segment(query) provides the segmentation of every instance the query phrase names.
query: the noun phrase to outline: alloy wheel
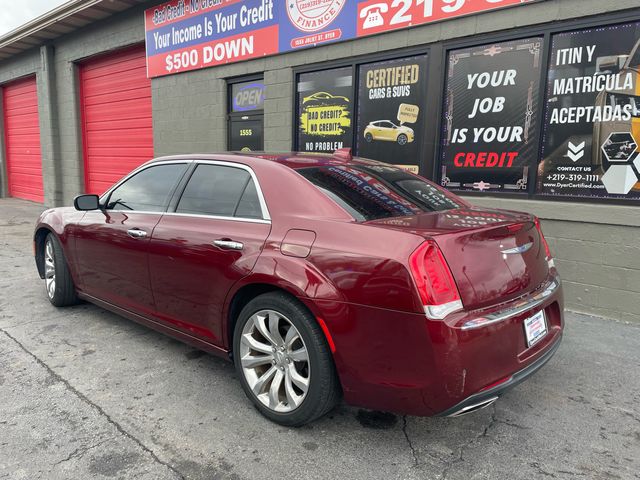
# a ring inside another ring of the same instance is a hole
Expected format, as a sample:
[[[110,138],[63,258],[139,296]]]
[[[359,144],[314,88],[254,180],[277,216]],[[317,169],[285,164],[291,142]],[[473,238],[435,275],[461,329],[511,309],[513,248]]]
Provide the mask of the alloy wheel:
[[[52,241],[47,239],[45,246],[45,282],[47,293],[50,299],[54,298],[55,293],[56,283],[55,256]]]
[[[310,383],[310,369],[309,354],[299,331],[288,318],[275,310],[260,310],[251,316],[244,325],[240,342],[240,360],[243,373],[249,387],[260,402],[271,410],[281,413],[288,413],[299,407],[305,399]]]

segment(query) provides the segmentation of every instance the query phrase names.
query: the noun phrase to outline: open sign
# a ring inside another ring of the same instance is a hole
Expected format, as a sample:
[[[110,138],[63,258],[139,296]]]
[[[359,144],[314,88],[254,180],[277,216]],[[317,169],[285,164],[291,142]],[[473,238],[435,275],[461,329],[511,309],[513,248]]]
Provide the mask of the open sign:
[[[246,82],[232,85],[232,112],[240,112],[256,110],[262,110],[264,105],[264,93],[265,87],[263,83],[259,82]]]

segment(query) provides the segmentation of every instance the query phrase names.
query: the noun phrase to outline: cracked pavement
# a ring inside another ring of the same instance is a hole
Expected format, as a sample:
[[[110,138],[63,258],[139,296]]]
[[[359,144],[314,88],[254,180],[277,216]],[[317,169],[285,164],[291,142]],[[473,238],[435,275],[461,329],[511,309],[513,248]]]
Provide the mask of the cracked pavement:
[[[640,479],[640,326],[569,313],[564,341],[555,357],[531,379],[512,390],[490,408],[456,419],[419,418],[364,411],[344,405],[308,427],[287,430],[262,418],[245,397],[230,364],[89,304],[59,310],[50,305],[32,259],[32,226],[42,206],[12,199],[0,199],[0,479],[244,479],[259,478],[442,479],[529,479],[533,478]]]

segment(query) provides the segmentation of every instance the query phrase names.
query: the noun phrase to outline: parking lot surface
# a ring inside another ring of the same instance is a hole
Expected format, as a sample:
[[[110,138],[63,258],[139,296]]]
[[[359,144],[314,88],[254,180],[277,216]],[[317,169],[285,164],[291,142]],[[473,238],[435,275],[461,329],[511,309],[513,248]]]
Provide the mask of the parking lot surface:
[[[569,313],[563,343],[555,357],[530,380],[510,391],[492,407],[458,419],[417,418],[369,412],[343,405],[312,425],[297,429],[284,428],[264,420],[245,397],[230,364],[87,303],[60,310],[50,305],[33,261],[31,239],[34,222],[42,206],[7,198],[0,201],[0,478],[29,479],[139,478],[144,479],[522,479],[543,478],[640,479],[640,326]]]

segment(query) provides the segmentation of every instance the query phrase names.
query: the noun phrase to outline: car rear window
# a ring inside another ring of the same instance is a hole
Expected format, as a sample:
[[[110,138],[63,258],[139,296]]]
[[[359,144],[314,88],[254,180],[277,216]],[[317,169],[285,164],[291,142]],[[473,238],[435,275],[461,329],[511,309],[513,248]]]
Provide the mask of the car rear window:
[[[298,169],[297,172],[303,176],[343,208],[359,222],[393,217],[415,215],[421,213],[455,209],[461,206],[452,195],[440,188],[395,166],[375,165],[351,165],[347,166],[325,166]]]

